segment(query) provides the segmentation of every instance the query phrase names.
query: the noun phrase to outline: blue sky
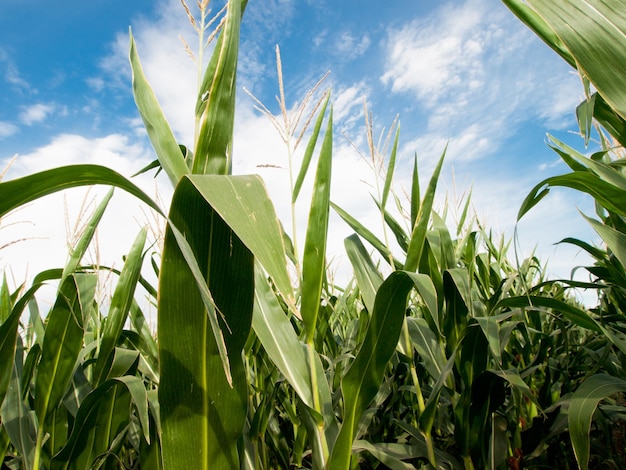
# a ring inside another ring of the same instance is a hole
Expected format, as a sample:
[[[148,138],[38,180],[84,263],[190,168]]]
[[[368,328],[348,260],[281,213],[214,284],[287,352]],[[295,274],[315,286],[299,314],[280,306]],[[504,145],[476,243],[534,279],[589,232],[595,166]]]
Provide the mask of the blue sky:
[[[440,206],[447,195],[452,207],[472,187],[474,210],[486,226],[511,238],[517,210],[530,188],[548,175],[566,171],[544,141],[548,132],[582,150],[582,141],[575,133],[574,109],[584,95],[578,77],[497,0],[398,0],[380,3],[369,0],[250,0],[242,27],[234,165],[235,173],[261,173],[283,220],[289,217],[286,149],[268,118],[257,111],[244,86],[278,116],[275,47],[280,47],[287,102],[293,108],[326,71],[331,71],[322,87],[331,87],[336,122],[332,198],[378,232],[379,218],[369,195],[373,190],[374,174],[360,154],[367,151],[363,109],[364,100],[373,116],[375,138],[386,133],[397,114],[401,124],[401,142],[395,188],[399,196],[408,186],[413,155],[417,152],[424,180],[448,143],[447,158],[439,191]],[[178,36],[182,36],[195,51],[196,38],[179,0],[143,1],[2,0],[0,12],[0,169],[16,156],[4,179],[68,163],[102,163],[128,176],[154,158],[132,101],[128,60],[128,27],[132,26],[144,68],[179,141],[191,144],[196,71]],[[75,223],[84,200],[87,212],[101,193],[73,191],[64,196],[51,197],[4,219],[0,224],[0,247],[21,238],[29,239],[0,249],[0,269],[9,266],[14,279],[63,263],[62,248],[77,230]],[[519,227],[521,247],[525,255],[535,247],[554,275],[566,276],[573,266],[587,261],[574,250],[552,245],[566,236],[593,237],[575,208],[589,211],[590,203],[574,192],[557,191],[530,213]],[[141,225],[154,219],[137,204],[118,194],[99,234],[100,249],[90,254],[103,262],[117,264]],[[342,240],[351,231],[334,218],[330,253],[340,264]],[[159,193],[166,206],[171,191],[166,180],[138,179],[147,192]],[[298,226],[302,231],[307,205],[303,204]],[[210,3],[214,13],[220,9],[220,1]]]

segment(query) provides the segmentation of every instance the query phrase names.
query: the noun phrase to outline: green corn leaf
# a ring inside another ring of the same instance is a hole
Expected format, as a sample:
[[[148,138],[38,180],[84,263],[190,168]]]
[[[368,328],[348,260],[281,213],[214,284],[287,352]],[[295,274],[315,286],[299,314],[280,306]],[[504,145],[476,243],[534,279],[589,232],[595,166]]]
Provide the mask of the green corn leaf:
[[[587,311],[578,308],[565,302],[552,298],[537,296],[517,296],[500,300],[493,309],[496,310],[506,308],[536,308],[541,307],[552,310],[556,313],[561,313],[571,322],[583,328],[598,332],[602,331],[599,324],[591,317]]]
[[[414,157],[414,162],[412,176],[411,199],[410,203],[411,211],[411,227],[415,227],[419,212],[421,200],[420,191],[417,154]]]
[[[558,153],[562,159],[570,158],[576,161],[583,168],[589,170],[598,176],[601,180],[614,186],[619,189],[626,191],[626,177],[617,169],[605,163],[594,158],[589,158],[578,152],[553,136],[548,135],[548,139],[550,143],[550,147]],[[604,155],[606,152],[600,152],[594,155]]]
[[[1,407],[9,385],[13,371],[14,365],[15,350],[17,341],[19,322],[21,311],[17,309],[13,310],[0,326],[0,407]]]
[[[21,468],[34,469],[35,465],[36,437],[37,432],[34,415],[24,402],[23,397],[24,394],[21,383],[23,358],[23,346],[20,338],[17,343],[14,360],[11,364],[12,372],[11,377],[5,399],[0,410],[0,414],[2,418],[2,427],[6,432],[12,444],[18,451],[21,455],[22,464]]]
[[[568,415],[568,423],[570,436],[575,455],[579,466],[582,470],[588,469],[590,450],[590,441],[589,437],[593,415],[600,401],[618,392],[626,392],[626,381],[603,373],[592,376],[586,379],[574,393],[570,400]]]
[[[408,433],[413,439],[416,444],[415,449],[411,452],[415,452],[417,456],[424,458],[428,456],[426,443],[424,437],[420,430],[401,420],[394,420],[397,425]],[[436,460],[440,467],[441,468],[457,470],[462,470],[466,468],[460,461],[458,461],[456,456],[435,448],[434,451]],[[356,441],[356,446],[360,445],[360,441]]]
[[[431,377],[436,378],[440,377],[447,361],[440,343],[439,343],[437,333],[432,331],[427,321],[422,318],[407,318],[407,322],[410,335],[413,345],[424,364],[425,369],[427,370]]]
[[[305,341],[310,344],[314,339],[317,324],[323,281],[326,269],[326,261],[325,256],[326,250],[329,214],[332,155],[333,113],[331,108],[324,139],[319,157],[309,215],[306,236],[303,258],[303,266],[301,288],[301,311],[305,332]]]
[[[52,459],[50,463],[50,470],[63,470],[74,469],[89,470],[97,464],[99,459],[115,452],[114,445],[119,434],[124,432],[130,419],[131,403],[133,398],[137,401],[140,419],[146,419],[144,402],[145,396],[145,388],[138,377],[128,377],[106,381],[86,396],[79,409],[69,439],[65,445]],[[143,394],[138,388],[143,388]]]
[[[84,309],[92,306],[97,280],[97,275],[87,274],[74,274],[67,277],[61,285],[54,305],[47,318],[47,324],[42,349],[42,356],[38,366],[35,381],[35,409],[39,423],[41,434],[47,416],[61,401],[66,392],[74,371],[75,365],[81,351],[83,343],[83,319]]]
[[[413,272],[417,269],[421,256],[425,242],[437,185],[445,156],[447,150],[444,150],[438,162],[432,175],[414,224],[412,230],[411,237],[407,254],[404,270]]]
[[[383,214],[384,220],[386,224],[391,230],[395,237],[397,242],[400,247],[405,253],[408,249],[409,242],[409,238],[405,230],[401,224],[385,209],[383,209],[382,203],[378,201],[374,200],[374,201],[379,208]]]
[[[589,80],[608,103],[622,118],[626,119],[626,49],[615,45],[624,44],[626,36],[626,16],[623,9],[623,1],[617,0],[528,0],[528,4],[537,12],[563,42],[575,60],[577,67]]]
[[[48,170],[12,180],[0,182],[0,218],[10,211],[44,196],[69,188],[102,184],[119,187],[132,194],[160,214],[165,215],[157,204],[139,188],[127,179],[111,169],[97,165],[72,165]]]
[[[242,359],[242,350],[250,331],[254,294],[254,270],[253,255],[233,228],[221,215],[210,199],[218,191],[217,199],[224,197],[233,210],[227,217],[240,216],[242,209],[245,219],[238,224],[263,241],[263,231],[253,231],[266,214],[259,210],[247,210],[244,206],[264,188],[257,178],[197,175],[183,178],[176,189],[170,211],[171,224],[167,228],[159,280],[158,337],[160,364],[159,400],[162,431],[163,464],[167,468],[239,468],[237,442],[243,431],[247,407],[247,392],[246,373]]]
[[[370,313],[374,308],[376,293],[383,281],[383,278],[357,235],[353,234],[344,240],[345,249],[353,269],[356,280],[365,306]]]
[[[131,31],[129,31],[130,40],[129,57],[132,73],[132,85],[135,102],[147,132],[160,164],[168,176],[173,186],[177,184],[181,177],[189,172],[185,159],[152,89],[144,74],[136,48],[134,38]]]
[[[129,317],[134,330],[138,333],[139,339],[137,347],[142,353],[142,357],[148,364],[151,369],[158,375],[158,350],[157,345],[148,322],[136,301],[133,301],[129,313]]]
[[[388,262],[388,260],[393,259],[394,269],[401,269],[402,263],[398,260],[392,257],[392,254],[381,240],[355,218],[335,204],[331,202],[331,206],[336,213],[361,237],[375,248],[381,255],[384,260]]]
[[[594,118],[618,141],[621,145],[626,147],[626,120],[616,113],[602,97],[602,96],[595,93],[594,108],[593,107]]]
[[[257,175],[243,176],[234,176],[226,178],[209,175],[205,176],[193,175],[188,178],[196,189],[219,215],[224,220],[251,251],[272,279],[282,296],[289,306],[295,306],[295,298],[287,270],[285,248],[282,229],[272,203],[262,180]]]
[[[523,380],[520,375],[518,370],[514,369],[510,369],[506,370],[489,370],[489,372],[500,377],[508,382],[512,388],[517,390],[531,402],[536,406],[538,410],[541,410],[542,408],[535,395],[528,385]]]
[[[595,93],[588,98],[586,98],[576,107],[576,115],[581,135],[584,137],[585,146],[587,146],[593,129],[593,122],[596,93]]]
[[[322,124],[330,96],[329,92],[324,100],[320,111],[317,118],[310,138],[306,147],[302,162],[292,193],[292,203],[296,202],[300,192],[303,183],[309,168]]]
[[[500,338],[500,327],[499,323],[511,317],[514,313],[508,312],[500,315],[484,317],[474,317],[480,326],[489,344],[490,349],[493,356],[496,360],[498,364],[501,363],[502,358],[501,357],[502,350]]]
[[[622,265],[622,266],[626,267],[626,234],[619,231],[592,218],[585,216],[583,213],[582,215],[603,240],[611,251]]]
[[[502,0],[505,5],[525,24],[550,47],[556,52],[571,66],[576,68],[575,60],[561,39],[546,21],[540,16],[523,0]]]
[[[399,124],[396,131],[393,145],[388,166],[386,173],[382,196],[381,202],[381,206],[383,210],[385,209],[390,190],[394,172],[399,141],[400,129]]]
[[[6,280],[6,273],[3,273],[2,283],[0,286],[0,325],[5,322],[10,315],[12,308],[12,304],[13,302],[9,290],[8,284]]]
[[[113,194],[113,189],[110,189],[101,202],[85,227],[75,247],[70,250],[69,259],[63,270],[60,283],[62,283],[67,276],[75,271],[88,248],[88,247],[92,240],[99,223]]]
[[[195,146],[192,173],[222,175],[230,174],[232,167],[232,145],[235,107],[236,85],[236,77],[242,7],[242,0],[230,0],[227,6],[228,10],[222,30],[200,87],[196,108],[196,119],[199,132]]]
[[[589,172],[574,172],[568,174],[547,178],[535,186],[524,200],[519,210],[517,218],[518,221],[533,207],[548,194],[551,186],[557,186],[571,188],[591,195],[598,204],[610,211],[626,217],[626,191],[618,188],[611,184],[604,181],[597,176]]]
[[[255,278],[255,308],[252,322],[252,326],[263,347],[274,364],[285,377],[305,405],[311,409],[315,409],[313,393],[318,393],[321,399],[324,419],[329,420],[327,428],[334,419],[330,389],[319,357],[315,355],[318,390],[312,390],[311,369],[309,365],[306,345],[299,340],[290,321],[280,305],[261,269],[257,268]]]
[[[143,261],[143,252],[147,235],[147,229],[143,228],[137,236],[129,252],[122,271],[116,284],[107,318],[102,335],[97,359],[94,371],[94,386],[101,384],[107,377],[112,359],[112,353],[118,341],[133,301],[134,292],[138,282]]]
[[[420,452],[418,447],[406,444],[390,443],[378,443],[374,444],[364,440],[357,440],[354,444],[354,451],[367,451],[388,468],[394,470],[408,470],[415,469],[415,466],[402,461],[426,456]]]
[[[338,436],[331,453],[328,468],[339,469],[350,469],[352,446],[359,420],[378,391],[387,363],[396,349],[404,320],[408,294],[415,285],[414,278],[411,273],[396,271],[389,276],[380,287],[376,296],[375,306],[360,350],[343,378],[341,385],[344,407],[344,419]]]

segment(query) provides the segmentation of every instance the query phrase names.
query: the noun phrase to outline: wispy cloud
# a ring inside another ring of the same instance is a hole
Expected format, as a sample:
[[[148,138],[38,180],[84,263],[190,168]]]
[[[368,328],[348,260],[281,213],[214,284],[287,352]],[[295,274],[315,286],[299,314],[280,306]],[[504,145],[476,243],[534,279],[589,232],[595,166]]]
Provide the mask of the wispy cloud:
[[[19,129],[16,125],[13,124],[8,122],[0,121],[0,139],[6,138],[11,136],[17,133]]]
[[[344,60],[351,60],[364,54],[368,49],[371,43],[370,37],[367,33],[359,36],[349,31],[344,31],[335,39],[333,46],[336,54],[341,55]]]
[[[27,81],[21,77],[20,73],[15,63],[8,52],[4,49],[0,47],[0,72],[6,82],[21,91],[31,91],[31,88]]]
[[[20,121],[24,124],[28,126],[38,123],[42,122],[50,115],[56,110],[56,105],[49,103],[37,103],[37,104],[22,107],[22,112],[20,112],[19,117]]]
[[[563,127],[564,116],[571,114],[580,97],[580,86],[577,77],[571,74],[565,64],[555,67],[552,52],[536,38],[509,12],[501,5],[485,0],[466,0],[462,2],[449,2],[427,17],[411,21],[399,29],[389,31],[387,41],[387,62],[381,80],[393,93],[407,95],[416,100],[428,114],[426,134],[422,137],[429,141],[451,140],[450,158],[468,160],[496,153],[503,141],[511,136],[519,123],[531,119],[542,119],[546,125]]]

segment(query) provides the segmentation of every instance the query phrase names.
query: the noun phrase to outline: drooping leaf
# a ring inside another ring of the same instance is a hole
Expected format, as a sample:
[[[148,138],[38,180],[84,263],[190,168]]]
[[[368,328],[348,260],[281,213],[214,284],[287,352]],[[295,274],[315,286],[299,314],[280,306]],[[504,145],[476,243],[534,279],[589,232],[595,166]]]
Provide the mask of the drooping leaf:
[[[568,415],[568,421],[571,441],[579,467],[583,470],[588,468],[590,449],[590,431],[593,415],[600,401],[607,398],[616,393],[621,392],[626,392],[626,381],[619,378],[604,373],[590,376],[585,380],[574,393],[570,400]]]
[[[316,363],[314,370],[318,373],[317,382],[318,386],[317,390],[312,390],[311,368],[310,368],[306,345],[299,340],[290,321],[278,302],[261,270],[256,268],[255,295],[255,308],[252,323],[252,327],[272,362],[285,377],[305,405],[311,409],[315,409],[314,393],[318,394],[321,399],[324,419],[333,421],[333,415],[331,394],[322,364],[316,355],[315,359]]]
[[[227,177],[191,175],[189,180],[218,214],[227,223],[253,254],[270,276],[285,300],[292,307],[295,303],[295,298],[287,270],[285,248],[281,226],[263,182],[257,175]]]
[[[357,235],[353,234],[345,239],[344,243],[348,257],[351,263],[365,306],[371,313],[374,308],[376,293],[383,281],[383,278]]]
[[[145,436],[149,431],[148,427],[147,400],[146,390],[140,378],[129,376],[108,380],[89,393],[81,403],[69,438],[66,444],[51,460],[50,467],[53,470],[81,469],[88,470],[95,467],[102,458],[110,458],[114,461],[115,448],[121,433],[124,433],[130,419],[131,403],[135,405]]]
[[[10,211],[44,196],[69,188],[101,184],[119,187],[136,197],[160,214],[165,215],[156,203],[139,188],[130,181],[118,173],[108,168],[97,165],[70,165],[40,172],[12,180],[0,182],[0,218]]]
[[[626,18],[621,0],[528,0],[528,4],[537,12],[563,42],[576,62],[577,67],[590,81],[602,96],[620,116],[626,120],[626,49],[615,45],[624,44],[626,36]]]
[[[219,177],[235,194],[228,203],[237,202],[236,194],[245,204],[259,187],[259,180],[245,177],[211,176],[197,176],[184,177],[176,189],[170,211],[170,221],[181,231],[176,234],[171,224],[167,229],[159,281],[158,330],[160,365],[159,395],[162,436],[163,463],[165,468],[239,468],[237,443],[243,431],[247,407],[247,388],[246,373],[242,359],[242,350],[250,331],[254,294],[254,270],[253,255],[233,228],[222,217],[207,195],[223,188],[217,184]],[[250,225],[255,217],[254,211],[244,211],[246,219],[241,223],[250,233],[254,233]],[[259,219],[265,214],[257,212]]]
[[[346,211],[332,202],[330,205],[337,214],[361,237],[375,248],[381,255],[382,259],[388,262],[391,258],[393,261],[393,269],[402,269],[402,263],[394,257],[382,241],[366,227]]]

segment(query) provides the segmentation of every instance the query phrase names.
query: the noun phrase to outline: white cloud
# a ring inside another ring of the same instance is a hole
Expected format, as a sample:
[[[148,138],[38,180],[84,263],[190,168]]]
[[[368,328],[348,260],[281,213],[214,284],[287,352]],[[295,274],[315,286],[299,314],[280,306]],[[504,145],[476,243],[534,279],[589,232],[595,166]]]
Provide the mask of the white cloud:
[[[344,60],[351,60],[364,54],[369,48],[371,41],[369,35],[365,34],[359,37],[348,31],[345,31],[339,35],[334,42],[334,49],[336,54],[341,55]]]
[[[427,127],[416,143],[424,144],[450,141],[449,160],[461,159],[466,160],[494,155],[504,141],[514,133],[518,124],[530,119],[541,119],[545,124],[561,129],[579,101],[580,84],[566,64],[562,62],[503,6],[486,0],[466,0],[462,2],[448,2],[429,16],[412,21],[399,29],[388,31],[386,69],[380,80],[395,93],[409,95],[421,105],[427,115]]]
[[[19,114],[19,118],[22,123],[29,126],[34,124],[43,122],[46,118],[56,110],[56,105],[49,103],[37,103],[37,104],[22,107],[23,111]]]
[[[11,123],[0,121],[0,139],[7,137],[9,137],[17,133],[19,129],[17,126]]]

